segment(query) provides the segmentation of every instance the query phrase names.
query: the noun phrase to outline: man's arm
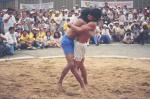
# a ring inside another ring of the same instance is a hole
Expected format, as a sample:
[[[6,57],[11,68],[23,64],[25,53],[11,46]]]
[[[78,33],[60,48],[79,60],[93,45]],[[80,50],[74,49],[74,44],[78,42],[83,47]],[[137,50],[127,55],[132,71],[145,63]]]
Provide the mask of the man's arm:
[[[90,36],[95,36],[96,35],[96,31],[89,31]]]
[[[68,25],[69,29],[70,27],[73,31],[78,32],[82,31],[81,30],[81,27],[79,27],[70,23]]]
[[[74,32],[78,33],[80,30],[81,32],[80,27],[85,24],[87,23],[85,22],[81,19],[79,19],[77,20],[73,23],[71,23],[67,24],[69,28],[71,28]]]
[[[6,40],[5,36],[0,34],[0,39],[5,40]]]
[[[3,20],[6,24],[12,16],[10,14],[9,16],[5,15],[4,16]]]
[[[80,27],[77,26],[73,24],[68,24],[69,28],[70,28],[75,31],[78,32],[82,33],[83,32],[94,31],[96,29],[92,27],[88,24],[84,25],[83,25]]]

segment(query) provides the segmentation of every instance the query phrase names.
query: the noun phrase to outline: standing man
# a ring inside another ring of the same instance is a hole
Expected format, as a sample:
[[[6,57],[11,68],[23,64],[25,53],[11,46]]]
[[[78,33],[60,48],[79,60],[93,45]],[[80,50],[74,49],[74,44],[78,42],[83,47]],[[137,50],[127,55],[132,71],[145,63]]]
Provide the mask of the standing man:
[[[14,27],[16,23],[16,20],[13,14],[14,13],[13,9],[8,9],[6,15],[5,13],[3,17],[4,27],[4,31],[5,33],[8,32],[10,27]]]

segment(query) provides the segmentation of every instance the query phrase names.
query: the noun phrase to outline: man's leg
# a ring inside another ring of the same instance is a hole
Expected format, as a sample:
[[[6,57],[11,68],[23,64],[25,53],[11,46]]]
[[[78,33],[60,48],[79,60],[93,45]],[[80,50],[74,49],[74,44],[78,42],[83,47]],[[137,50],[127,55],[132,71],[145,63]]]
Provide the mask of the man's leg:
[[[94,38],[94,42],[96,46],[98,43],[98,38],[96,34],[93,38]]]
[[[77,80],[80,84],[81,88],[85,89],[83,88],[85,88],[84,82],[83,82],[81,77],[78,72],[77,68],[74,64],[71,68],[71,71]]]
[[[9,44],[6,44],[7,50],[7,54],[9,55],[13,55],[14,53],[14,46]]]
[[[87,72],[84,65],[84,59],[83,59],[80,64],[79,69],[80,67],[81,74],[85,85],[87,85],[88,84],[87,79]]]
[[[75,63],[74,63],[77,69],[77,71],[83,82],[84,82],[80,68],[81,62],[82,61],[78,61],[74,60]]]
[[[77,80],[80,84],[81,88],[84,88],[84,84],[81,78],[77,72],[77,69],[74,64],[74,55],[70,54],[71,55],[66,55],[67,63],[68,61],[67,65],[63,70],[61,74],[61,76],[58,82],[58,83],[62,90],[62,86],[63,80],[64,79],[66,75],[69,71],[71,68],[71,71],[76,78]]]
[[[0,57],[2,57],[6,55],[6,45],[4,44],[0,44]]]
[[[72,57],[72,55],[66,55],[67,64],[65,68],[63,70],[61,74],[60,78],[58,82],[59,88],[61,91],[65,91],[64,90],[62,86],[63,81],[65,77],[71,68],[72,65],[70,61],[68,64],[68,57],[70,60]],[[70,57],[71,58],[69,58],[69,57]]]
[[[63,70],[61,74],[61,76],[58,82],[58,83],[62,84],[63,80],[64,79],[66,75],[69,71],[71,68],[71,66],[75,65],[71,62],[72,60],[73,55],[71,53],[70,55],[66,55],[67,64],[65,68]]]

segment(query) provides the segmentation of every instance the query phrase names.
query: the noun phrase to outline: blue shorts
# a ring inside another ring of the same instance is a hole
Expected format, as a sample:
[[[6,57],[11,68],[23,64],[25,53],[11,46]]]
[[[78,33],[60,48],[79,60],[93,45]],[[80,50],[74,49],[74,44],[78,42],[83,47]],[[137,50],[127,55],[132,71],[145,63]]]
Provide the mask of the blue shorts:
[[[74,54],[74,39],[69,37],[66,35],[64,35],[61,41],[61,47],[62,47],[65,54],[66,55],[70,54]]]

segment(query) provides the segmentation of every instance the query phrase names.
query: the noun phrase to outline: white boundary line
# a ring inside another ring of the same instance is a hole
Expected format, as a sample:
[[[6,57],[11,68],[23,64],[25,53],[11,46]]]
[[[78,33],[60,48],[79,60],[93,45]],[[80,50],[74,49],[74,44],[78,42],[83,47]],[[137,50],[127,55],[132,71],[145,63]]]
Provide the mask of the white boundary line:
[[[121,59],[125,59],[138,60],[150,60],[150,58],[143,57],[139,58],[132,57],[124,56],[111,55],[107,56],[108,55],[104,56],[91,56],[87,58],[110,58]]]
[[[18,60],[25,60],[30,59],[34,59],[36,57],[28,56],[24,56],[26,57],[22,57],[10,58],[4,59],[0,59],[0,61],[5,61]]]
[[[88,56],[85,58],[109,58],[122,59],[126,59],[139,60],[150,60],[150,58],[143,57],[139,58],[130,57],[124,56],[110,55],[105,55],[107,56],[103,55],[99,55],[101,56]],[[21,57],[11,58],[4,59],[0,59],[0,61],[5,61],[18,60],[23,60],[36,59],[46,59],[59,58],[63,58],[66,56],[54,56],[40,57],[26,56],[25,57]]]

